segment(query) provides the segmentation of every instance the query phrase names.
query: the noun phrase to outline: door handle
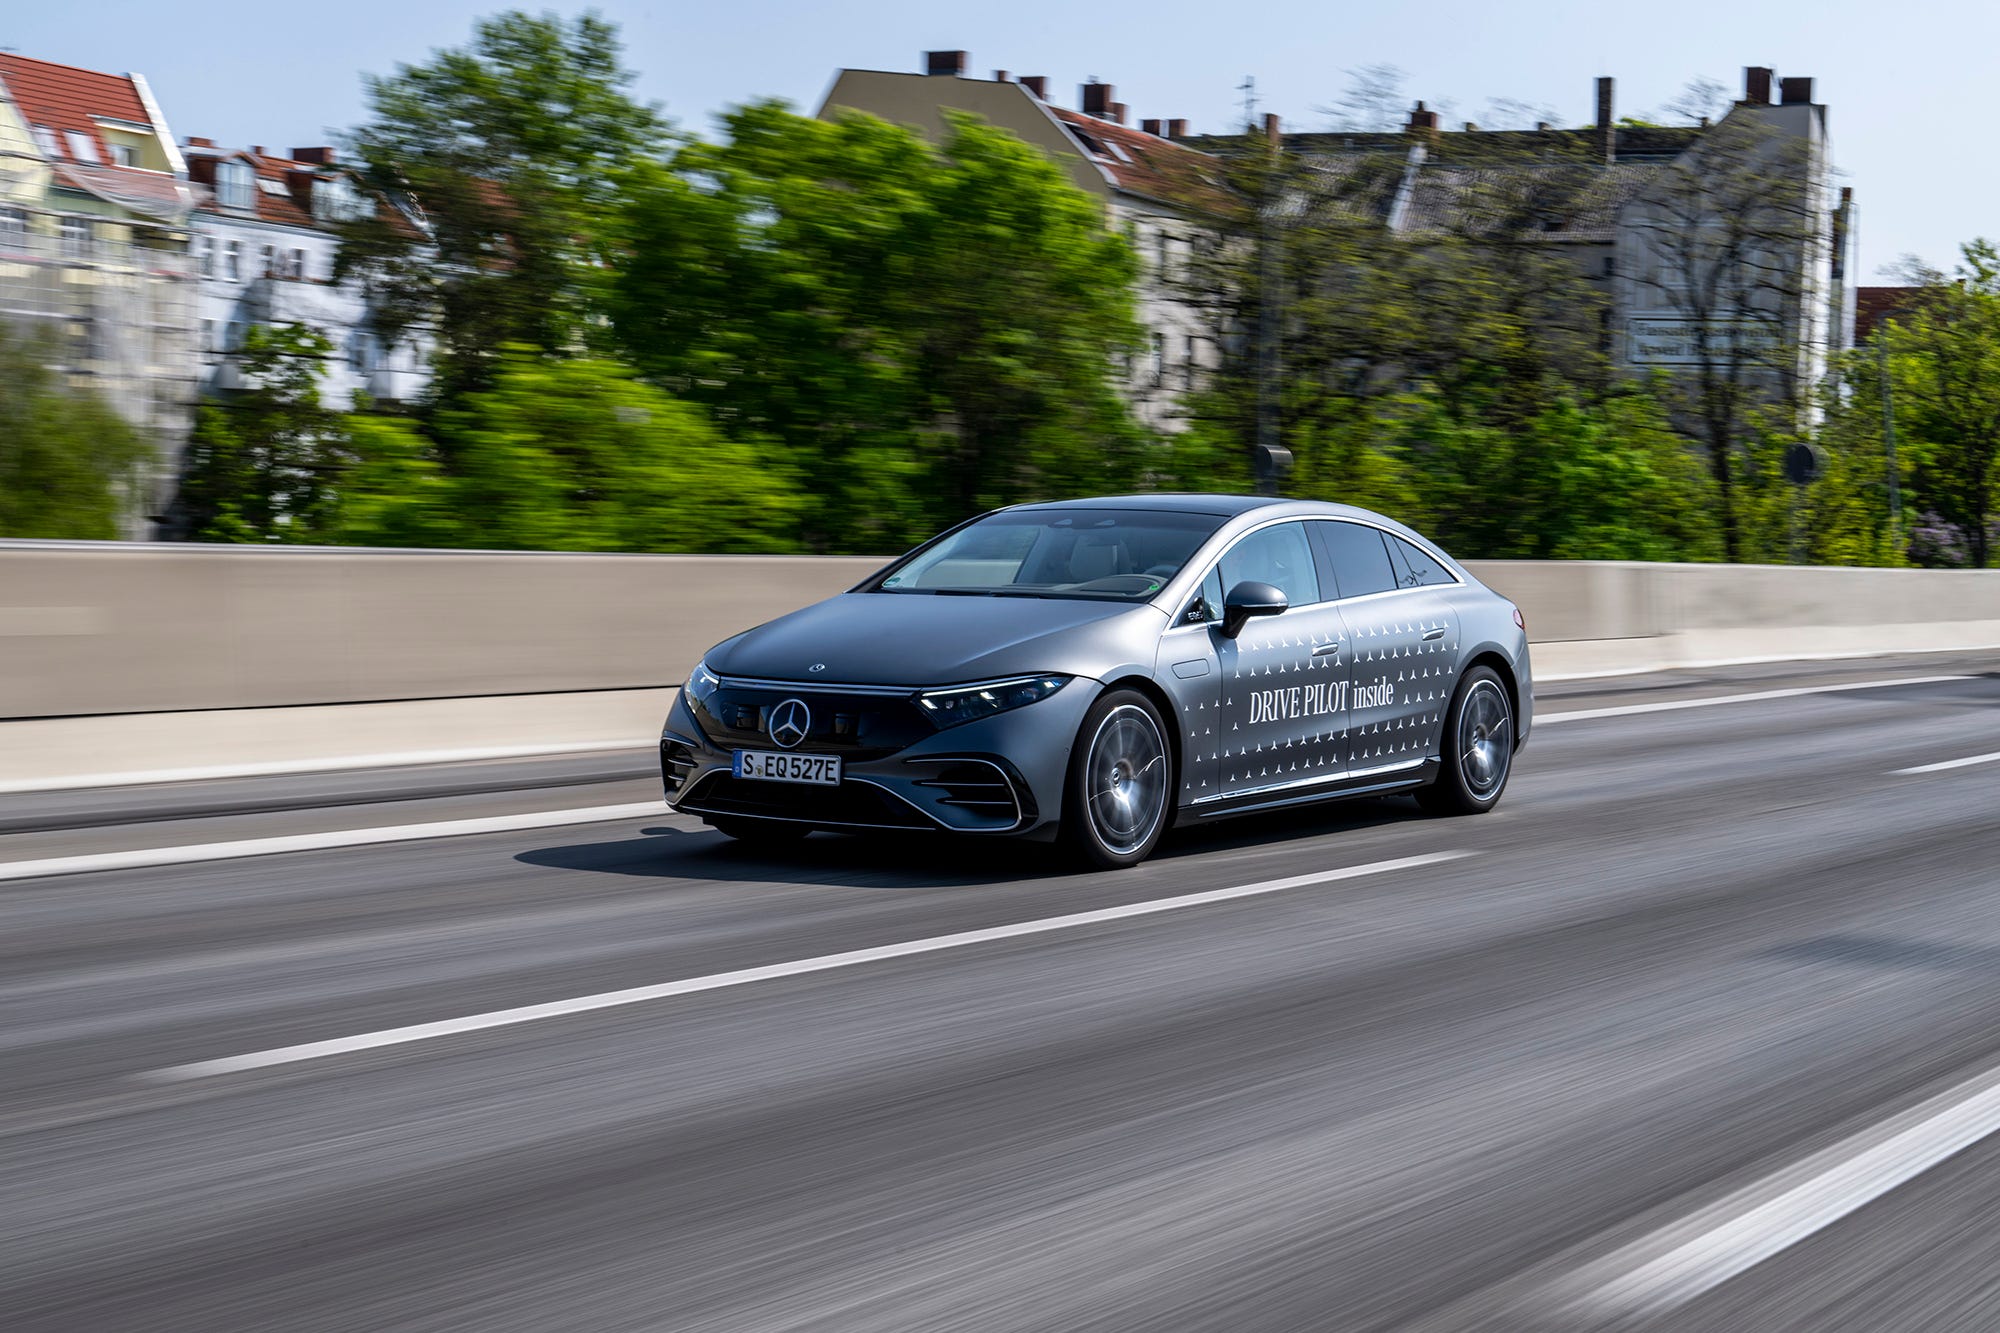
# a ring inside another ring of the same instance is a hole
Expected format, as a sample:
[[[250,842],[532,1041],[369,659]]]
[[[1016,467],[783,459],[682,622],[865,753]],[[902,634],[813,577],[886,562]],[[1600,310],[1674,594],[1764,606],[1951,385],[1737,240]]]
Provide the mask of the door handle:
[[[1442,638],[1445,633],[1445,628],[1441,626],[1425,631],[1422,636],[1423,641],[1433,641]]]
[[[1315,647],[1312,654],[1314,658],[1336,654],[1340,651],[1341,641],[1337,639],[1326,644]]]

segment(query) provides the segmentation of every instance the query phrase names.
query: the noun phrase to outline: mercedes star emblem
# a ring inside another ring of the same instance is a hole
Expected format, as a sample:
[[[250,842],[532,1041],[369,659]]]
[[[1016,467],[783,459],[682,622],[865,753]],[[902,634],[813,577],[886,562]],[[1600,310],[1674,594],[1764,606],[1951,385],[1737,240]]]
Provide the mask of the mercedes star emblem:
[[[807,705],[797,697],[781,702],[770,715],[769,732],[771,740],[778,745],[787,748],[795,747],[808,736],[810,725],[810,713]]]

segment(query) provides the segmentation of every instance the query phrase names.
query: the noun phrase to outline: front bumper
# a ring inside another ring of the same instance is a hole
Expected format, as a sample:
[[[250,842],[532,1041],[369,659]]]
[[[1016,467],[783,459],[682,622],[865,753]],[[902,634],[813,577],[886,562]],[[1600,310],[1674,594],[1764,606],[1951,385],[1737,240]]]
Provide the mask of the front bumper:
[[[750,745],[712,741],[681,697],[676,696],[661,738],[662,778],[668,805],[685,814],[773,819],[831,829],[880,829],[1042,837],[1053,836],[1060,815],[1071,750],[1085,714],[1102,687],[1097,681],[1079,677],[1046,699],[984,719],[930,732],[891,752],[854,757],[838,745],[806,740],[793,752],[842,754],[842,783],[833,788],[736,778],[731,774],[734,748],[776,749],[767,741]],[[822,687],[799,685],[793,693],[810,704]]]

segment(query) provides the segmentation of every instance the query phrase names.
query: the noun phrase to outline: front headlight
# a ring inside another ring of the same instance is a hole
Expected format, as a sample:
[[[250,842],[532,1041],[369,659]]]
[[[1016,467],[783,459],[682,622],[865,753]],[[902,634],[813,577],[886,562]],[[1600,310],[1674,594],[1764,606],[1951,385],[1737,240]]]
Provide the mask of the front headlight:
[[[683,688],[683,695],[697,702],[704,700],[712,694],[719,685],[719,679],[708,669],[704,661],[697,664]]]
[[[987,717],[1046,699],[1071,681],[1071,677],[1059,675],[1042,675],[920,692],[916,697],[920,708],[940,729]]]

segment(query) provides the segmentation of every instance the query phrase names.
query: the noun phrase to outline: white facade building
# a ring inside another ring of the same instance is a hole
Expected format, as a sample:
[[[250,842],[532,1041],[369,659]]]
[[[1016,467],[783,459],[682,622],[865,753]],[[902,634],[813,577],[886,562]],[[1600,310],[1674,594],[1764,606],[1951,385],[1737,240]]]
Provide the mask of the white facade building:
[[[336,168],[331,148],[297,148],[282,158],[257,147],[246,150],[221,149],[205,138],[189,138],[183,147],[191,180],[208,187],[206,200],[193,212],[191,245],[200,282],[199,330],[204,392],[222,395],[244,386],[235,355],[252,325],[302,324],[321,332],[334,346],[321,387],[327,405],[345,410],[360,395],[377,404],[407,403],[417,398],[428,383],[432,341],[421,330],[390,345],[376,335],[360,284],[334,281],[338,224],[377,204]]]

